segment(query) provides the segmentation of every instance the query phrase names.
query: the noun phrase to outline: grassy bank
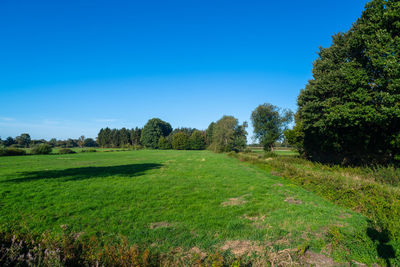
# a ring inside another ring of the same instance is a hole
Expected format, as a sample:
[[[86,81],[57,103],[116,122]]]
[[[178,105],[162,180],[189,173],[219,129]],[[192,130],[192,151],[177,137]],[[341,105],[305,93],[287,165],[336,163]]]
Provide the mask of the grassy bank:
[[[182,260],[181,265],[188,263],[187,254],[193,251],[199,261],[207,265],[220,255],[228,263],[233,263],[238,257],[245,263],[257,261],[261,264],[296,261],[306,263],[311,260],[321,259],[325,261],[377,263],[385,264],[388,259],[396,264],[397,260],[380,254],[373,234],[382,235],[371,227],[371,223],[365,216],[334,204],[296,185],[293,181],[270,174],[253,166],[223,154],[216,154],[206,151],[160,151],[142,150],[107,153],[83,153],[63,155],[43,155],[0,158],[0,228],[5,243],[10,244],[14,233],[17,239],[27,237],[42,243],[43,235],[62,241],[66,227],[76,240],[79,248],[87,248],[87,242],[94,238],[103,255],[108,255],[104,249],[109,245],[118,254],[133,253],[131,249],[137,246],[141,259],[146,250],[152,255],[163,255],[163,259],[171,256]],[[94,252],[88,252],[88,259],[97,260]],[[121,240],[127,240],[120,253]]]
[[[277,153],[261,153],[260,151],[251,153],[231,153],[230,155],[238,159],[243,162],[248,162],[260,169],[262,169],[273,175],[283,177],[287,180],[317,194],[325,199],[344,207],[350,208],[354,211],[362,214],[369,218],[372,226],[376,230],[374,239],[378,246],[384,244],[388,245],[385,251],[380,252],[387,257],[398,258],[400,249],[400,170],[392,166],[386,167],[379,166],[371,167],[343,167],[335,165],[327,165],[316,163],[291,155],[290,156]]]

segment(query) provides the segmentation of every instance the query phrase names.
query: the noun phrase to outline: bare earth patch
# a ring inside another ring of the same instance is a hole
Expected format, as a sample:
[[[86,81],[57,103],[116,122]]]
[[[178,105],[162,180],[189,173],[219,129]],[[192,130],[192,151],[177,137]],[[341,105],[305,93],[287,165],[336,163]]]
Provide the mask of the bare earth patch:
[[[283,187],[283,184],[279,183],[275,184],[272,186],[279,187]]]
[[[314,266],[318,267],[327,266],[337,266],[331,258],[319,253],[316,253],[311,251],[307,251],[304,255],[302,262],[306,265]]]
[[[296,204],[299,205],[297,204],[302,204],[302,201],[301,200],[297,200],[291,197],[289,197],[285,199],[285,202],[292,204]]]
[[[170,227],[174,226],[170,223],[166,222],[154,222],[156,223],[151,223],[149,227],[151,229],[164,228]]]
[[[197,247],[193,247],[188,251],[189,255],[193,256],[197,256],[202,260],[207,257],[207,253],[206,253],[202,251]]]
[[[251,241],[245,240],[235,240],[231,241],[226,241],[224,245],[220,248],[225,251],[230,250],[232,254],[236,256],[249,255],[254,252],[254,253],[259,254],[259,255],[264,253],[265,249]]]
[[[225,207],[226,206],[235,206],[242,205],[247,202],[243,197],[238,197],[236,198],[231,198],[227,201],[223,202],[221,205]]]

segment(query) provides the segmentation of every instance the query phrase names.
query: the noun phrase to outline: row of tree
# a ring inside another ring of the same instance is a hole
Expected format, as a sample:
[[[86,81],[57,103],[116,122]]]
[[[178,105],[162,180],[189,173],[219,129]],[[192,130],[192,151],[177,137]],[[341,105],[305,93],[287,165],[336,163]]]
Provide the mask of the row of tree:
[[[24,133],[14,138],[10,136],[4,140],[0,139],[0,146],[9,147],[25,148],[34,147],[41,144],[47,144],[53,147],[69,148],[78,147],[97,147],[98,145],[94,139],[90,138],[86,138],[82,136],[77,139],[58,140],[53,138],[48,141],[43,139],[37,139],[39,140],[32,139],[28,133]]]
[[[211,123],[205,132],[192,128],[179,128],[173,129],[169,123],[157,118],[150,119],[143,128],[137,128],[129,130],[125,128],[119,129],[102,128],[98,133],[97,142],[101,147],[115,147],[142,146],[146,148],[159,149],[198,150],[209,148],[217,152],[240,151],[244,149],[247,145],[246,132],[247,123],[239,124],[237,119],[231,116],[224,116],[219,121]]]

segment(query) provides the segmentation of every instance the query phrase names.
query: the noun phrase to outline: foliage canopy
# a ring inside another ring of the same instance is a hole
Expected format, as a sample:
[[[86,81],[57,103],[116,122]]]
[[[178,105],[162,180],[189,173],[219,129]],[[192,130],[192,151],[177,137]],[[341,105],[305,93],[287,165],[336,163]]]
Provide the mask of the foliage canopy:
[[[297,145],[308,158],[324,162],[340,162],[344,164],[383,163],[392,161],[396,155],[400,154],[400,1],[373,0],[366,5],[365,11],[348,32],[336,34],[330,47],[320,49],[318,60],[314,63],[313,72],[313,78],[301,92],[298,98],[298,111],[296,115],[296,126],[292,135]]]

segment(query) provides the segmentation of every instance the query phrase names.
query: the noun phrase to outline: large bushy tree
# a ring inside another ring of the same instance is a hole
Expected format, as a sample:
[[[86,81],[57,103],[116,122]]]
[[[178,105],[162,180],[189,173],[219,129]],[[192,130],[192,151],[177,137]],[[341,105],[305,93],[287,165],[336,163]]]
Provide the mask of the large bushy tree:
[[[197,130],[193,132],[189,139],[190,145],[190,149],[195,150],[201,150],[205,149],[206,146],[205,133]]]
[[[293,121],[293,113],[289,110],[285,110],[281,111],[281,109],[269,103],[264,104],[260,105],[253,111],[251,115],[251,119],[254,129],[254,136],[257,141],[262,145],[265,151],[269,151],[273,149],[273,145],[276,141],[282,137],[283,131],[287,129],[288,124]]]
[[[213,128],[212,142],[210,146],[211,149],[217,152],[242,151],[246,146],[246,137],[247,133],[244,129],[247,127],[247,123],[245,122],[241,125],[239,125],[238,120],[232,116],[223,116],[220,120],[216,122]]]
[[[400,2],[396,0],[374,0],[366,5],[365,10],[348,32],[336,34],[330,47],[320,49],[319,57],[314,64],[313,71],[313,78],[300,93],[298,100],[298,112],[296,116],[296,126],[292,135],[307,157],[320,161],[330,161],[355,164],[376,162],[381,163],[388,162],[394,159],[395,155],[400,154]]]
[[[23,147],[29,147],[31,140],[31,138],[29,134],[25,133],[21,134],[21,135],[16,137],[15,140],[17,144]]]
[[[178,150],[186,150],[190,149],[190,147],[189,136],[184,132],[176,132],[172,137],[172,148]]]
[[[140,140],[143,145],[149,148],[158,148],[158,143],[161,136],[167,137],[172,131],[172,128],[170,124],[158,118],[153,118],[148,121],[144,127],[142,131],[141,140]]]

